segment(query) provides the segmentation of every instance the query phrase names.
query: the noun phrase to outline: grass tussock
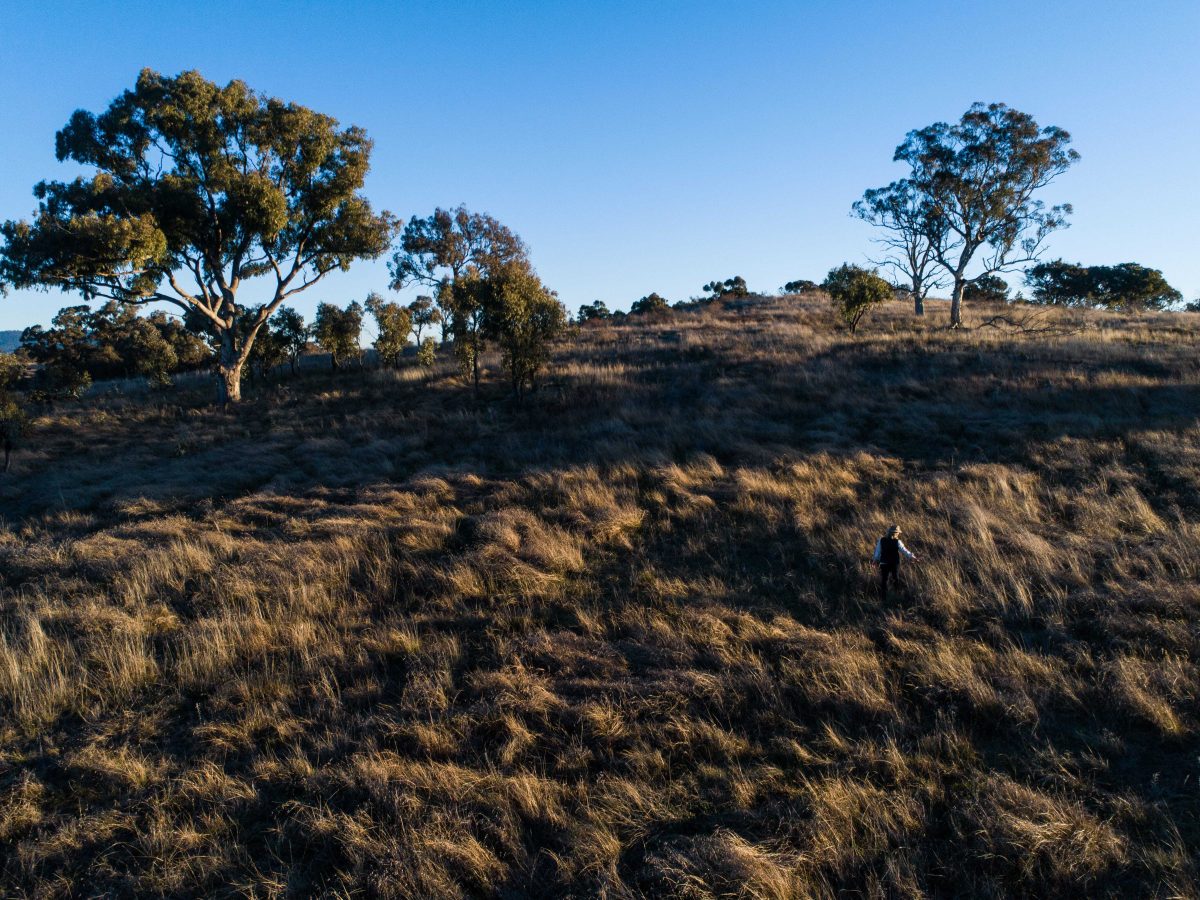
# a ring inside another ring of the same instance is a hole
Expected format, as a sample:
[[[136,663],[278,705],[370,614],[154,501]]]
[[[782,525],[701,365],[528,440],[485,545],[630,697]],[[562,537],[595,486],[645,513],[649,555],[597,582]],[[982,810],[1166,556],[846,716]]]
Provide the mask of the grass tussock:
[[[115,392],[42,416],[0,490],[0,890],[4,895],[685,897],[1196,896],[1200,889],[1200,448],[1200,372],[1192,317],[1057,313],[1069,335],[1010,336],[989,328],[948,332],[889,307],[856,340],[835,328],[823,306],[781,297],[647,323],[585,329],[561,350],[552,376],[521,406],[492,386],[478,403],[448,369],[311,373],[264,386],[237,412],[223,416],[187,388],[172,397]],[[887,604],[875,598],[865,557],[892,520],[922,558]]]

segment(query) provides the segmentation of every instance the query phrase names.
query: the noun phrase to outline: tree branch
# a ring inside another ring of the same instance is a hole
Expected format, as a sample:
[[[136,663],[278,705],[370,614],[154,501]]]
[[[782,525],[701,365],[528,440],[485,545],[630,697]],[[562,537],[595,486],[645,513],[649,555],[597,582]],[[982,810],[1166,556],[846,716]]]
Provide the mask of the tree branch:
[[[1084,327],[1080,325],[1070,328],[1066,328],[1054,323],[1046,321],[1046,313],[1042,311],[1020,316],[1002,314],[993,316],[981,323],[980,328],[990,327],[1004,330],[1009,334],[1032,335],[1067,336],[1077,334],[1083,331]]]

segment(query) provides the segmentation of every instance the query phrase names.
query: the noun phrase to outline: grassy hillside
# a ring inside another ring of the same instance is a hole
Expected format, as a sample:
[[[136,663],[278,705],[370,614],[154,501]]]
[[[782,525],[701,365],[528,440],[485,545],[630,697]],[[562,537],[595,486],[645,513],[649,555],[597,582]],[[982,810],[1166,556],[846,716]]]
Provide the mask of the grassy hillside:
[[[851,339],[816,301],[784,298],[641,325],[588,329],[561,351],[553,377],[521,408],[496,383],[479,404],[450,372],[307,373],[265,389],[228,417],[205,405],[210,393],[102,397],[46,415],[0,488],[0,894],[9,895],[797,897],[1195,896],[1200,892],[1200,328],[1190,316],[1057,315],[1079,334],[1015,336],[984,327],[949,333],[892,306]],[[884,606],[871,594],[867,558],[876,537],[895,520],[923,561],[906,569],[907,588]]]

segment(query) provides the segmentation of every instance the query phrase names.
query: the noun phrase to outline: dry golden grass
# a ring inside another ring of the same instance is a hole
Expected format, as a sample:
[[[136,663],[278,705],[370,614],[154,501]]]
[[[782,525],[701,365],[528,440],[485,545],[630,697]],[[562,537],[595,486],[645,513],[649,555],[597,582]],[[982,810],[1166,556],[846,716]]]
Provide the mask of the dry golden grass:
[[[168,396],[113,393],[43,416],[0,490],[0,891],[10,896],[748,897],[1107,896],[1200,896],[1200,329],[1195,316],[1056,313],[1077,335],[1010,336],[993,329],[944,330],[890,306],[851,340],[816,300],[780,298],[638,324],[583,329],[526,406],[513,406],[497,382],[478,404],[449,371],[311,373],[259,389],[242,410],[222,416],[197,386]],[[895,519],[923,559],[888,605],[874,599],[865,560],[877,535]]]

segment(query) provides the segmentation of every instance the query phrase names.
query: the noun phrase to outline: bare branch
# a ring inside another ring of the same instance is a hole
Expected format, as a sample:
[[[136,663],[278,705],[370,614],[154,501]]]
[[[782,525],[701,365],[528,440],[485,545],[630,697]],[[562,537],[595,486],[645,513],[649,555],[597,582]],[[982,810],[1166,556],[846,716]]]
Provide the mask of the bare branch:
[[[1010,334],[1029,335],[1066,336],[1077,334],[1084,330],[1084,325],[1076,324],[1072,327],[1066,327],[1046,320],[1045,310],[1020,316],[1004,314],[993,316],[979,324],[980,328],[988,327],[1003,330]]]

